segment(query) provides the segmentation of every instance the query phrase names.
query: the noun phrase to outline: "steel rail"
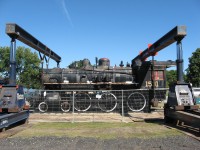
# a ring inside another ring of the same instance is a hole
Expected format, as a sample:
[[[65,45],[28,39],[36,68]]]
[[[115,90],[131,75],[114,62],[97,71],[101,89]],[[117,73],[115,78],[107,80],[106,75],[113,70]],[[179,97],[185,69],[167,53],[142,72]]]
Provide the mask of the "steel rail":
[[[172,29],[172,30],[167,33],[153,44],[151,45],[147,48],[141,53],[132,60],[133,65],[135,63],[137,63],[135,64],[140,63],[150,56],[152,56],[156,55],[157,52],[163,49],[173,43],[177,41],[181,41],[186,35],[186,26],[176,26],[176,27]]]
[[[38,51],[54,60],[59,64],[61,61],[61,57],[41,42],[34,37],[29,33],[22,28],[18,25],[14,23],[9,23],[7,24],[6,25],[6,32],[12,39],[16,39],[24,43]]]

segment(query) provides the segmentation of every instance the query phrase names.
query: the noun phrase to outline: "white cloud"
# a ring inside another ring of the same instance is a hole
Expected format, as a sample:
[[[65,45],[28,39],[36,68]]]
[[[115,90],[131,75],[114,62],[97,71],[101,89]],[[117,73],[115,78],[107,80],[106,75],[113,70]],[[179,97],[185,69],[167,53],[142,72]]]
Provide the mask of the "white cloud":
[[[70,14],[66,6],[65,0],[61,0],[62,9],[65,15],[71,26],[72,28],[73,26],[73,24],[71,19]]]

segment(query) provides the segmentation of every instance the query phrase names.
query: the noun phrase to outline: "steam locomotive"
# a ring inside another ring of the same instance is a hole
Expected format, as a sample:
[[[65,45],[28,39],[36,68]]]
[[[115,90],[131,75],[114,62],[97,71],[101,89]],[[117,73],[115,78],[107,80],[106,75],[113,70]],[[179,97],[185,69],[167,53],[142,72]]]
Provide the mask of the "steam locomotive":
[[[175,61],[145,61],[140,65],[134,65],[133,62],[131,66],[128,62],[125,67],[122,61],[119,66],[110,66],[110,60],[107,58],[101,58],[93,67],[88,59],[84,59],[82,62],[82,67],[77,69],[76,64],[70,67],[65,69],[59,68],[48,69],[44,69],[42,78],[44,86],[44,89],[49,90],[60,90],[64,89],[71,90],[79,89],[86,90],[100,90],[104,89],[109,90],[119,90],[147,88],[151,88],[152,84],[152,75],[154,79],[154,86],[157,88],[166,88],[166,78],[165,74],[166,68],[170,66],[175,65]],[[154,70],[152,70],[152,63],[154,63]]]
[[[63,68],[44,69],[42,78],[43,80],[44,89],[50,92],[45,94],[45,98],[46,102],[40,103],[38,108],[42,112],[46,112],[52,103],[54,106],[56,101],[61,103],[60,107],[62,111],[66,112],[70,110],[70,101],[72,101],[72,93],[70,90],[76,91],[74,96],[75,100],[75,109],[78,111],[86,111],[90,108],[92,103],[91,100],[94,99],[98,99],[98,106],[102,111],[109,112],[115,109],[120,101],[116,100],[121,96],[121,92],[115,92],[115,90],[124,90],[124,96],[126,97],[127,103],[129,110],[136,111],[140,111],[149,106],[149,94],[148,90],[137,92],[130,91],[132,90],[143,89],[151,89],[153,85],[153,87],[157,89],[166,87],[166,69],[167,67],[175,65],[175,61],[144,61],[138,64],[133,60],[131,66],[128,62],[125,67],[122,61],[119,66],[110,66],[110,60],[107,58],[101,58],[96,65],[92,66],[89,60],[85,59],[81,61],[82,63],[81,68],[77,68],[76,62],[68,68],[62,69]],[[159,99],[165,99],[166,94],[166,90],[159,90],[159,93],[155,97]],[[66,91],[70,92],[52,92],[48,90]],[[105,92],[108,90],[114,90],[111,92]],[[84,92],[79,92],[82,90]]]

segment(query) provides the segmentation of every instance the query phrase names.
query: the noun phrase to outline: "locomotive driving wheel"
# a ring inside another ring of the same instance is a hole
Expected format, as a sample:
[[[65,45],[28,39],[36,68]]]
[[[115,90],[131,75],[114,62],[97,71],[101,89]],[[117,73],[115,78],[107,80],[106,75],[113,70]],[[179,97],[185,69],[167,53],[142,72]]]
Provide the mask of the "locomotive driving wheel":
[[[109,92],[106,92],[102,94],[100,99],[98,99],[98,105],[101,110],[105,112],[110,112],[114,110],[116,108],[117,104],[117,99],[115,95]]]
[[[61,110],[64,112],[69,112],[70,108],[70,103],[67,101],[65,101],[61,103]]]
[[[74,108],[78,111],[87,111],[91,106],[91,96],[90,98],[89,94],[83,92],[75,94],[74,101],[75,99],[74,104]]]
[[[41,102],[38,106],[39,111],[44,113],[45,112],[48,110],[48,106],[46,102]]]
[[[128,108],[132,111],[141,111],[145,108],[146,104],[146,100],[143,94],[142,94],[138,92],[133,92],[135,93],[131,93],[128,98],[127,103]]]

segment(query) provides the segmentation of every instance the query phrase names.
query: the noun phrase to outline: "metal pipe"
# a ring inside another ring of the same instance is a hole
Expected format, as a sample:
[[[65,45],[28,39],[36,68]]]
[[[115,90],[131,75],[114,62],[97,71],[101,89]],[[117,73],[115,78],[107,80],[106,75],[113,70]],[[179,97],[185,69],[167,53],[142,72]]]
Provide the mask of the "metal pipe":
[[[16,85],[16,42],[15,38],[13,38],[11,39],[10,52],[10,69],[9,80],[9,84],[12,85]]]
[[[177,82],[182,83],[184,83],[183,74],[183,56],[182,45],[181,41],[177,41],[177,58],[176,62],[177,68]]]
[[[75,97],[75,92],[73,90],[73,100],[72,107],[73,105],[72,110],[73,118],[72,123],[74,123],[74,108],[75,104],[74,99],[75,101],[74,95]]]
[[[124,122],[124,101],[123,97],[124,97],[123,93],[123,89],[122,91],[122,122]]]

